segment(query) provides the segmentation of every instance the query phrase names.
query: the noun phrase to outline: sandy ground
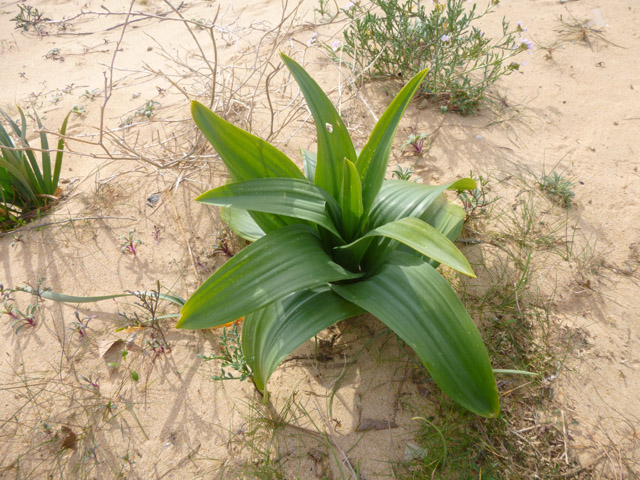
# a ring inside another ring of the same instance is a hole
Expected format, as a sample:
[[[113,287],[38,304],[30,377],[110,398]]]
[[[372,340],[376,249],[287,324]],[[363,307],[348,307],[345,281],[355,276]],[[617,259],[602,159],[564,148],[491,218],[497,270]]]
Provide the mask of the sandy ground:
[[[224,170],[189,121],[187,97],[209,100],[215,71],[215,106],[232,121],[272,140],[294,159],[300,147],[312,149],[314,132],[298,93],[281,71],[272,75],[280,49],[302,61],[338,102],[359,147],[389,99],[372,85],[356,92],[320,49],[306,46],[313,31],[330,44],[344,25],[342,17],[323,27],[311,1],[285,8],[278,0],[186,2],[177,13],[160,0],[137,1],[125,29],[129,3],[40,0],[30,3],[54,19],[40,34],[13,29],[18,2],[0,1],[0,107],[15,115],[15,105],[36,107],[49,130],[55,130],[72,107],[68,147],[62,174],[64,197],[49,215],[26,228],[0,237],[0,283],[9,287],[40,282],[55,291],[78,295],[95,295],[154,288],[159,279],[164,287],[186,298],[227,256],[216,249],[227,234],[214,211],[192,201],[197,194],[224,180]],[[556,209],[550,214],[565,221],[568,261],[541,263],[536,283],[552,299],[550,336],[564,346],[545,378],[550,398],[539,410],[553,413],[564,436],[567,463],[598,478],[632,478],[639,473],[640,356],[638,352],[640,297],[640,178],[637,140],[640,136],[639,6],[634,1],[503,1],[498,14],[523,23],[536,46],[520,72],[502,79],[497,86],[503,105],[471,117],[442,116],[437,109],[411,107],[401,127],[398,146],[409,126],[437,134],[428,153],[414,168],[424,182],[442,182],[474,172],[492,178],[503,202],[519,200],[519,186],[555,169],[574,183],[575,200],[571,210]],[[248,382],[212,382],[220,365],[195,356],[219,352],[219,332],[189,332],[173,329],[171,319],[161,322],[170,351],[163,352],[161,334],[132,328],[116,331],[136,309],[129,299],[78,307],[79,319],[91,318],[83,336],[73,327],[75,306],[43,301],[37,326],[14,333],[6,316],[2,316],[0,478],[43,478],[47,471],[63,478],[113,478],[121,473],[130,478],[225,478],[255,459],[260,434],[269,442],[269,425],[256,435],[260,407]],[[401,460],[416,428],[408,404],[421,403],[420,391],[408,380],[411,365],[398,341],[371,319],[360,319],[322,334],[330,348],[323,363],[313,359],[314,344],[304,346],[273,375],[274,404],[295,427],[278,438],[280,453],[298,478],[340,478],[357,465],[368,478],[387,475],[391,462]],[[215,51],[207,29],[188,30],[178,16],[190,21],[214,22]],[[136,255],[121,252],[122,238],[132,230],[141,243]],[[397,149],[389,166],[415,162]],[[19,294],[14,297],[23,309],[34,299]],[[229,240],[232,253],[241,247],[237,241]],[[263,94],[268,78],[271,96]]]

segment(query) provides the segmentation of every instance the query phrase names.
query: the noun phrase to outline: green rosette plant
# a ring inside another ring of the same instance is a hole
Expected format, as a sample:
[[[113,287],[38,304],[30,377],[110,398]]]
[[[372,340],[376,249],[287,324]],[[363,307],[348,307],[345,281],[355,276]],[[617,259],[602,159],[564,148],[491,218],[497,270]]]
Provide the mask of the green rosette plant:
[[[46,134],[40,131],[41,152],[41,162],[36,159],[36,151],[29,144],[26,138],[27,133],[26,118],[23,111],[18,108],[21,119],[21,125],[16,124],[4,111],[0,110],[0,114],[4,117],[16,137],[20,139],[21,147],[17,147],[5,128],[0,123],[0,226],[12,227],[32,211],[46,206],[57,199],[59,178],[63,159],[64,141],[69,115],[66,116],[61,127],[56,154],[52,159]],[[40,130],[44,128],[39,117],[35,114],[37,125]]]
[[[384,323],[413,349],[439,387],[462,406],[479,415],[493,417],[499,413],[499,397],[489,358],[478,330],[451,286],[436,269],[442,263],[464,274],[474,276],[469,263],[453,243],[461,230],[465,211],[445,200],[444,191],[474,189],[475,181],[467,178],[436,187],[405,181],[384,179],[393,138],[405,109],[427,73],[423,70],[407,83],[380,118],[363,150],[357,154],[345,125],[329,99],[305,70],[290,57],[281,56],[299,86],[316,123],[318,142],[317,154],[303,151],[304,173],[283,153],[270,144],[229,123],[195,100],[191,106],[193,119],[228,168],[232,183],[208,191],[197,197],[197,201],[223,207],[223,217],[238,235],[254,242],[226,262],[191,296],[181,310],[178,328],[201,329],[224,325],[244,316],[241,344],[255,387],[267,397],[267,381],[279,364],[297,347],[332,324],[368,312]]]

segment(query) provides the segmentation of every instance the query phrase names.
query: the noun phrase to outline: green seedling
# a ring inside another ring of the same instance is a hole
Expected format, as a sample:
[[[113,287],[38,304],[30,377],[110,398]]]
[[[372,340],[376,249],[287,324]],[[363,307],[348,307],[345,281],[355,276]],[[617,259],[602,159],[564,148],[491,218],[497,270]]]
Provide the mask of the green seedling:
[[[398,179],[398,180],[409,181],[414,173],[415,173],[410,166],[405,169],[403,169],[401,165],[396,165],[395,169],[392,172],[392,176]]]
[[[123,242],[121,248],[122,253],[129,253],[137,257],[137,250],[136,246],[142,245],[142,240],[135,238],[135,229],[131,229],[127,236],[122,235],[119,239]]]
[[[76,320],[72,322],[68,328],[73,334],[77,334],[81,338],[85,338],[87,331],[89,322],[97,316],[95,315],[87,317],[81,319],[78,310],[75,310],[74,313]]]
[[[22,4],[18,3],[18,7],[20,11],[15,17],[10,20],[16,23],[15,28],[17,29],[21,29],[26,32],[32,27],[38,34],[42,32],[42,23],[52,20],[48,17],[45,17],[44,14],[37,9],[27,4]]]
[[[466,214],[465,221],[482,214],[486,213],[488,206],[497,200],[497,198],[489,199],[487,196],[486,188],[489,182],[489,180],[480,175],[476,181],[477,185],[475,189],[470,190],[458,191],[457,194],[458,198],[461,202]],[[470,173],[470,178],[475,178],[472,171]]]
[[[215,355],[207,356],[200,354],[197,356],[205,361],[218,360],[222,361],[220,374],[212,376],[212,380],[244,380],[251,377],[251,369],[246,360],[242,351],[240,332],[238,328],[238,322],[234,322],[231,327],[224,327],[222,333],[220,340],[220,355]],[[236,374],[230,373],[229,368],[238,373]]]
[[[83,105],[77,106],[79,105],[73,105],[71,112],[76,115],[79,116],[84,116],[86,113],[85,108]]]
[[[92,100],[99,96],[101,91],[100,90],[100,89],[95,88],[91,90],[85,89],[84,93],[81,96],[81,98],[86,98],[84,99]]]
[[[137,109],[135,113],[136,116],[143,116],[149,119],[155,112],[156,108],[160,106],[160,103],[155,101],[147,101],[144,105]]]
[[[496,416],[500,410],[497,388],[487,353],[479,333],[457,295],[435,268],[442,263],[464,274],[474,276],[468,261],[452,242],[460,233],[465,215],[463,209],[449,203],[444,195],[447,189],[464,190],[476,188],[476,181],[464,179],[437,186],[384,179],[394,136],[403,113],[428,73],[424,71],[411,78],[380,118],[359,156],[338,112],[316,82],[291,57],[281,56],[299,86],[314,118],[318,140],[318,153],[303,152],[306,177],[289,157],[265,141],[231,124],[195,100],[190,107],[195,122],[225,163],[233,182],[201,194],[197,201],[225,207],[230,229],[253,243],[227,261],[183,305],[178,328],[199,329],[221,326],[244,316],[241,345],[254,384],[268,401],[267,381],[279,364],[298,346],[335,323],[368,312],[380,319],[413,349],[438,386],[459,404],[481,416]]]
[[[553,199],[558,201],[563,208],[570,208],[572,205],[572,201],[575,195],[572,189],[575,185],[553,170],[550,175],[544,175],[538,183],[542,191],[548,193]]]
[[[409,147],[414,154],[418,155],[422,155],[424,150],[425,145],[425,141],[429,136],[426,132],[421,134],[409,134],[407,140],[401,145],[401,149],[405,150]]]

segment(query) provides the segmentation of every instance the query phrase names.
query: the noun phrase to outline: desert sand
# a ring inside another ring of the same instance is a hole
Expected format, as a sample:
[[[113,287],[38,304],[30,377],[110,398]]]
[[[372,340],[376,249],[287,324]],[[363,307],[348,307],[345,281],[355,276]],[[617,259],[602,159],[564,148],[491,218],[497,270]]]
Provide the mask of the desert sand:
[[[39,32],[14,29],[19,1],[0,1],[0,107],[11,115],[36,108],[48,130],[55,132],[71,108],[61,199],[42,219],[0,236],[0,284],[7,288],[29,285],[72,295],[97,295],[162,288],[186,298],[242,244],[220,222],[216,209],[193,202],[198,194],[225,181],[225,168],[190,120],[188,98],[203,101],[234,123],[270,141],[299,163],[299,148],[314,150],[315,129],[295,84],[285,75],[277,53],[284,52],[301,61],[336,103],[360,148],[398,86],[376,82],[360,86],[317,45],[341,40],[346,16],[321,17],[313,0],[300,2],[224,0],[165,3],[159,0],[120,2],[36,0],[29,3],[50,17]],[[536,49],[520,56],[521,71],[500,79],[492,93],[495,102],[472,116],[445,114],[427,102],[414,101],[401,124],[389,167],[412,167],[419,182],[442,183],[473,173],[487,178],[492,211],[468,227],[464,252],[492,273],[500,268],[498,245],[527,244],[531,265],[527,296],[541,303],[541,322],[532,326],[544,357],[530,366],[539,378],[497,377],[504,409],[510,410],[516,395],[528,397],[507,429],[532,457],[557,466],[562,478],[638,478],[640,455],[640,332],[640,178],[638,153],[640,133],[640,6],[633,0],[605,1],[505,0],[487,22],[521,21]],[[38,300],[37,325],[15,332],[7,315],[0,316],[0,478],[256,478],[271,478],[390,478],[416,442],[419,412],[429,411],[435,392],[412,380],[416,361],[399,340],[372,318],[354,319],[319,336],[320,357],[313,342],[304,345],[271,377],[272,402],[289,425],[274,429],[249,382],[211,380],[220,372],[220,362],[199,357],[219,354],[221,330],[187,331],[175,329],[175,318],[160,319],[160,330],[133,327],[134,298],[79,305],[41,300],[22,292],[11,295],[23,310]],[[537,180],[555,170],[574,184],[572,208],[564,208],[538,188]],[[429,148],[419,158],[400,148],[410,129],[431,134]],[[142,242],[134,255],[121,249],[130,232]],[[495,280],[481,273],[469,292]],[[175,305],[161,304],[159,314],[176,314]],[[481,328],[492,320],[479,314],[476,318]],[[495,368],[511,368],[503,358]]]

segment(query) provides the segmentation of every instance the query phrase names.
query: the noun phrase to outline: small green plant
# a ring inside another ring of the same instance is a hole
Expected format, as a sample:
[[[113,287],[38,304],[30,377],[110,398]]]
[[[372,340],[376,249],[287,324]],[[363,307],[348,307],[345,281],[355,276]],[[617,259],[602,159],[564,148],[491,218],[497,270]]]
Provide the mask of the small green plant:
[[[318,153],[304,152],[305,174],[283,153],[265,141],[232,125],[195,100],[190,107],[195,122],[225,163],[233,183],[205,192],[196,199],[207,204],[225,206],[236,214],[227,216],[230,228],[243,238],[256,241],[225,262],[183,305],[178,328],[199,329],[220,326],[244,316],[241,345],[254,385],[268,400],[267,381],[279,364],[298,346],[335,323],[370,311],[413,349],[438,386],[459,404],[480,415],[494,417],[500,411],[497,388],[487,353],[478,330],[450,285],[435,268],[442,263],[467,275],[474,276],[468,261],[452,242],[459,235],[465,215],[463,209],[448,203],[443,193],[448,189],[465,190],[476,188],[475,180],[464,179],[433,187],[403,180],[384,180],[393,139],[403,113],[428,72],[422,71],[407,83],[380,118],[359,156],[338,112],[316,82],[291,57],[281,57],[300,87],[314,118],[318,140]]]
[[[0,228],[7,229],[21,224],[34,213],[51,205],[59,197],[58,182],[63,159],[64,141],[69,114],[64,120],[61,129],[55,157],[53,164],[46,134],[41,130],[40,139],[42,152],[40,165],[36,159],[35,150],[30,146],[26,138],[27,132],[26,119],[22,110],[18,109],[21,119],[21,125],[16,124],[7,114],[0,110],[0,113],[8,123],[16,137],[20,140],[20,148],[16,144],[0,122]],[[37,114],[35,116],[39,129],[44,128]]]
[[[86,114],[85,107],[82,105],[80,105],[74,104],[71,111],[74,114],[78,116],[83,116]]]
[[[11,328],[15,329],[16,334],[22,329],[26,327],[36,327],[36,313],[39,307],[39,303],[31,304],[28,306],[25,314],[20,310],[15,301],[11,296],[14,290],[6,289],[0,283],[0,299],[3,309],[0,314],[6,314],[11,320]]]
[[[86,98],[84,99],[92,100],[99,96],[101,91],[97,88],[90,90],[86,88],[84,92],[81,96],[81,98]]]
[[[230,327],[224,326],[220,340],[220,354],[208,356],[202,355],[197,356],[205,361],[218,360],[222,361],[221,366],[220,374],[212,377],[213,380],[244,380],[251,377],[251,369],[245,358],[242,350],[240,333],[238,327],[239,322],[233,322]],[[230,368],[238,374],[230,373],[229,368]]]
[[[425,145],[425,140],[430,136],[426,133],[418,134],[410,133],[407,139],[401,146],[402,150],[410,149],[412,153],[418,155],[422,155],[424,151]]]
[[[552,198],[556,200],[565,208],[570,208],[572,205],[572,201],[575,195],[572,189],[575,185],[566,179],[555,171],[552,171],[550,175],[544,175],[540,181],[538,182],[541,190],[549,194]]]
[[[486,186],[487,187],[489,180],[481,175],[476,180],[477,185],[475,189],[470,190],[458,191],[457,194],[458,198],[461,202],[466,214],[465,221],[477,216],[485,213],[489,205],[496,201],[498,198],[488,199]],[[470,173],[470,178],[475,178],[472,171]]]
[[[18,5],[20,12],[15,17],[10,20],[16,23],[15,28],[27,31],[32,28],[39,33],[42,31],[42,23],[52,20],[48,17],[45,17],[44,14],[37,9],[27,4],[24,5],[19,3]]]
[[[119,237],[122,242],[121,249],[122,253],[129,253],[133,255],[133,256],[137,256],[137,250],[136,246],[141,245],[142,241],[139,239],[135,238],[135,229],[131,229],[127,236],[123,235]]]
[[[392,176],[400,180],[406,181],[410,180],[412,176],[415,173],[410,166],[405,169],[403,169],[401,165],[396,165],[395,169],[392,172]]]
[[[135,111],[136,116],[143,116],[149,119],[155,112],[156,108],[160,106],[160,103],[155,101],[147,101],[144,105],[139,108]]]
[[[489,39],[476,25],[478,20],[493,11],[498,6],[499,0],[490,0],[486,8],[479,12],[475,3],[468,9],[465,0],[436,0],[429,11],[420,0],[372,0],[370,8],[355,4],[343,10],[351,21],[344,32],[344,51],[351,60],[351,68],[372,78],[394,78],[405,82],[419,71],[428,67],[429,71],[419,93],[448,109],[463,114],[474,113],[486,98],[487,90],[502,76],[519,69],[519,64],[507,61],[522,52],[531,50],[534,46],[528,39],[515,38],[526,30],[519,24],[513,29],[503,18],[502,23],[502,36],[496,40]]]

